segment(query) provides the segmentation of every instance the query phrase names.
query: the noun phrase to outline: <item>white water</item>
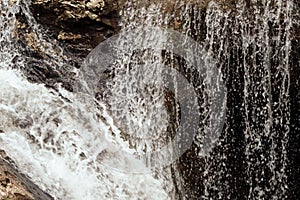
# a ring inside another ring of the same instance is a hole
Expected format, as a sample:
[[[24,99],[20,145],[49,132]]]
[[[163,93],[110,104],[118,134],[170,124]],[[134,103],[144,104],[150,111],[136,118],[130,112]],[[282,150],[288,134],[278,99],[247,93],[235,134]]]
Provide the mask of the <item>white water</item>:
[[[148,164],[137,158],[153,150],[151,144],[136,139],[148,139],[149,135],[145,135],[152,127],[156,128],[150,137],[155,137],[163,130],[168,119],[163,108],[163,100],[160,91],[154,91],[157,98],[151,112],[142,106],[144,102],[138,101],[131,103],[137,111],[128,122],[129,126],[123,128],[118,115],[110,115],[113,109],[109,109],[102,103],[95,103],[91,93],[69,93],[57,84],[57,90],[48,89],[44,85],[30,83],[25,79],[21,69],[27,67],[19,51],[20,47],[15,40],[15,14],[21,9],[33,27],[35,40],[47,46],[45,51],[60,67],[65,65],[63,52],[44,37],[42,29],[37,25],[28,9],[26,4],[22,4],[18,1],[11,5],[8,0],[2,0],[0,26],[1,33],[0,72],[0,146],[34,182],[57,199],[177,199],[175,192],[188,195],[195,191],[184,191],[185,186],[180,173],[176,166],[153,172],[148,168]],[[286,199],[287,185],[287,145],[289,130],[289,89],[290,85],[289,56],[291,49],[291,34],[293,1],[276,0],[272,1],[260,1],[252,0],[250,8],[242,1],[237,1],[235,10],[228,5],[211,2],[207,8],[205,20],[199,10],[184,1],[176,1],[174,7],[180,13],[157,14],[157,9],[168,10],[158,3],[145,8],[134,1],[128,1],[128,10],[122,11],[122,26],[125,31],[142,30],[145,26],[166,27],[176,19],[185,35],[194,37],[201,42],[209,54],[214,55],[215,63],[223,72],[231,94],[240,91],[241,96],[232,96],[242,103],[234,106],[236,111],[230,111],[227,120],[235,123],[226,126],[221,139],[213,138],[219,151],[211,156],[207,155],[204,164],[195,170],[204,171],[199,182],[194,184],[203,186],[202,196],[192,197],[206,199]],[[122,89],[123,77],[119,77],[113,89],[118,98],[110,99],[116,112],[119,106],[127,108],[128,102],[123,102]],[[231,138],[236,139],[235,127],[241,125],[241,149],[237,157],[231,158]],[[203,134],[198,134],[195,138],[196,145],[200,150],[203,145]],[[160,76],[161,71],[158,70],[146,77],[146,82],[151,81]],[[129,145],[122,132],[116,126],[134,136]],[[118,63],[121,69],[133,61],[125,59]],[[151,115],[162,107],[159,118]],[[203,39],[202,23],[206,24],[206,34]],[[245,174],[244,180],[235,180],[241,178],[234,173]],[[167,38],[161,38],[156,45],[164,43]],[[229,163],[238,158],[244,163]],[[12,62],[16,55],[19,55],[18,63]],[[171,169],[175,170],[176,176],[171,178]],[[136,80],[125,80],[132,85]],[[150,125],[144,120],[150,117]],[[234,171],[236,167],[245,171]],[[244,188],[239,186],[240,181],[244,184]],[[206,125],[205,119],[200,129]],[[74,73],[80,74],[75,68]],[[191,180],[197,173],[190,176]],[[234,115],[239,115],[238,121]],[[148,172],[143,174],[133,172]],[[159,83],[164,79],[157,79]],[[199,153],[200,159],[204,155]]]
[[[132,152],[127,143],[118,136],[119,130],[115,127],[104,106],[99,104],[97,109],[92,97],[82,94],[74,94],[66,91],[58,85],[58,92],[47,88],[42,84],[29,83],[23,76],[21,70],[11,68],[19,68],[27,67],[19,50],[20,48],[14,41],[16,14],[21,8],[30,23],[35,23],[27,7],[19,1],[12,3],[3,0],[1,6],[2,13],[1,24],[0,83],[0,141],[1,147],[16,163],[19,169],[33,180],[40,187],[56,199],[140,199],[169,199],[168,194],[163,188],[162,181],[155,179],[149,169],[140,161],[134,158],[132,154],[126,154],[121,152]],[[20,56],[18,67],[12,64],[13,56]],[[126,172],[109,167],[118,165],[127,170]],[[35,34],[41,38],[39,27],[37,25]],[[136,174],[134,170],[146,172]],[[105,121],[101,120],[97,115],[104,117]]]
[[[75,96],[65,91],[61,91],[72,101],[70,103],[66,102],[53,91],[50,91],[42,85],[32,84],[18,76],[15,71],[9,70],[1,70],[0,80],[1,90],[1,131],[1,148],[5,149],[9,156],[15,160],[20,169],[31,177],[35,183],[58,199],[98,199],[101,197],[111,199],[146,198],[151,196],[155,193],[157,198],[167,198],[160,183],[152,177],[150,173],[146,174],[124,174],[124,172],[110,169],[102,165],[106,162],[128,166],[129,170],[134,169],[143,168],[143,164],[132,157],[128,157],[119,154],[121,148],[126,148],[126,144],[109,137],[111,135],[110,126],[105,124],[95,117],[95,114],[87,112],[88,108],[84,105],[77,101]]]

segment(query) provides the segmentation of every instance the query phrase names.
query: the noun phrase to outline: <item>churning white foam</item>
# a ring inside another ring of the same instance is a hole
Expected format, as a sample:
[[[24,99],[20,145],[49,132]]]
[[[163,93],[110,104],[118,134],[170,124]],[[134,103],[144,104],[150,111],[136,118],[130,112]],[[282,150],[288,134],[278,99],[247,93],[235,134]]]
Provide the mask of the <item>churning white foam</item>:
[[[108,167],[121,165],[133,173],[136,168],[144,168],[145,172],[149,172],[143,163],[130,154],[132,151],[122,139],[118,137],[118,130],[113,126],[112,121],[105,112],[105,106],[98,110],[92,100],[83,95],[71,93],[60,88],[58,91],[46,88],[43,84],[33,84],[22,78],[17,71],[1,69],[0,74],[0,140],[1,148],[14,160],[21,171],[28,175],[36,184],[49,193],[56,199],[132,199],[169,199],[163,188],[163,184],[149,173],[137,174],[118,171]],[[102,116],[108,120],[100,120],[97,114]]]

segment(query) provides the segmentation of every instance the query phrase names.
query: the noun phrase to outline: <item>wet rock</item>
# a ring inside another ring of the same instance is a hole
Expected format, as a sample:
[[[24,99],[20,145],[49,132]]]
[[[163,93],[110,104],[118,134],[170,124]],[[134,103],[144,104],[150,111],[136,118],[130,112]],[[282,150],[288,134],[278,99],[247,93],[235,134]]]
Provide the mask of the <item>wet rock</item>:
[[[53,198],[48,194],[43,191],[37,186],[27,177],[18,171],[16,167],[14,166],[14,162],[7,156],[3,150],[0,150],[0,200],[52,200]]]
[[[34,18],[27,17],[26,11],[21,10],[17,17],[15,34],[15,38],[21,49],[22,56],[16,56],[13,60],[14,65],[19,69],[25,57],[27,65],[21,69],[29,80],[33,82],[42,83],[51,88],[57,88],[57,85],[61,85],[70,91],[74,91],[76,68],[79,68],[83,60],[91,50],[101,42],[119,31],[119,11],[122,6],[122,1],[106,0],[87,0],[83,1],[67,0],[50,1],[48,0],[32,0],[30,7],[30,11],[34,16]],[[39,27],[31,26],[37,22]]]
[[[6,199],[23,200],[32,200],[33,198],[32,194],[31,194],[23,187],[19,181],[14,178],[4,167],[0,165],[0,199],[2,200]]]
[[[59,84],[66,85],[72,85],[75,76],[74,69],[78,68],[79,64],[81,60],[71,56],[67,49],[64,50],[63,44],[58,41],[51,36],[51,34],[47,35],[45,34],[41,37],[42,33],[37,32],[31,24],[28,20],[23,12],[20,12],[17,19],[16,23],[15,38],[20,48],[21,55],[16,55],[14,59],[12,60],[15,66],[16,67],[21,69],[30,81],[38,83],[42,83],[49,87],[55,87]],[[68,90],[71,91],[74,89],[69,87]],[[25,67],[23,64],[25,58]]]
[[[17,127],[21,127],[19,128],[24,129],[31,126],[33,123],[33,119],[29,116],[23,116],[25,117],[21,117],[17,119],[14,121],[14,125]]]
[[[42,0],[32,0],[31,9],[37,21],[49,30],[53,38],[61,42],[65,45],[66,49],[70,51],[74,57],[85,57],[89,51],[102,41],[119,31],[119,27],[118,25],[120,8],[123,4],[122,1],[110,0],[86,0],[82,1],[70,0],[60,0],[56,1]]]

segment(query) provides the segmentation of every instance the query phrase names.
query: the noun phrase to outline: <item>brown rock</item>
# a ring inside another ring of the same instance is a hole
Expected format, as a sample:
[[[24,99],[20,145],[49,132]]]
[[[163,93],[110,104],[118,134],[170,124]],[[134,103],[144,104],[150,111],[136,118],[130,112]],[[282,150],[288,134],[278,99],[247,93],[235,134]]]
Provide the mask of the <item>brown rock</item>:
[[[43,191],[37,186],[27,177],[18,171],[14,165],[14,162],[7,156],[3,150],[0,150],[0,200],[52,200],[53,198],[48,194]]]
[[[110,0],[85,0],[81,1],[71,0],[59,0],[55,1],[43,0],[33,0],[32,2],[31,9],[37,21],[47,29],[53,38],[64,43],[67,50],[71,53],[75,60],[80,61],[77,57],[83,58],[87,55],[89,51],[102,41],[119,31],[118,21],[119,19],[119,12],[122,5],[122,1]]]

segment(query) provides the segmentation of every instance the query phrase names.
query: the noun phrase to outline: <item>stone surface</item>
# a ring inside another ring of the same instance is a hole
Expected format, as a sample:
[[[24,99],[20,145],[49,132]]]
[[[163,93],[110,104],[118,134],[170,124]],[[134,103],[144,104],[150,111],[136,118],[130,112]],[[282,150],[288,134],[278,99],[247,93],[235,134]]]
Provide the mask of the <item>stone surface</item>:
[[[1,165],[4,163],[0,164],[0,200],[4,200],[8,199],[15,200],[30,200],[34,199],[31,193],[26,190],[19,180],[10,173],[10,169],[6,168],[8,167],[4,165]]]
[[[86,0],[82,1],[72,0],[59,0],[55,1],[43,0],[32,0],[31,9],[37,21],[47,29],[53,38],[64,43],[67,50],[71,52],[74,57],[85,57],[89,51],[106,38],[116,33],[119,29],[118,25],[119,11],[122,6],[124,1],[110,0]]]
[[[14,162],[7,156],[3,150],[0,150],[0,200],[52,200],[53,198],[48,194],[43,191],[36,185],[27,177],[23,174],[18,171],[14,165]]]

